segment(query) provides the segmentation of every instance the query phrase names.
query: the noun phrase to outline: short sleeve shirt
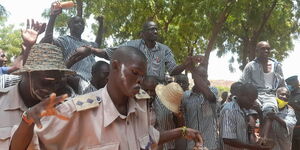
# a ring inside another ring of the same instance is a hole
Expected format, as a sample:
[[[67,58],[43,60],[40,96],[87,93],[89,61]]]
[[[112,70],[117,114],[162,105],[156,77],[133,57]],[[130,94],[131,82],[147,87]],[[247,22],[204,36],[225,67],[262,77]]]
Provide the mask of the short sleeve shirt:
[[[77,48],[84,46],[90,46],[95,47],[99,46],[95,43],[93,42],[88,42],[84,40],[71,36],[67,35],[68,36],[62,36],[54,40],[54,44],[57,46],[62,48],[63,52],[63,58],[65,62],[75,53]],[[95,62],[95,58],[94,55],[90,55],[85,58],[74,64],[70,69],[75,71],[80,77],[86,81],[90,81],[91,79],[91,70],[92,66]]]
[[[226,144],[222,142],[224,138],[229,139],[235,139],[243,143],[248,144],[249,144],[248,134],[247,129],[246,115],[244,111],[240,108],[235,99],[233,101],[225,103],[225,104],[220,113],[220,137],[223,150],[245,150],[247,149],[240,148],[236,148]]]
[[[186,123],[187,127],[195,129],[202,133],[203,138],[204,142],[204,146],[208,148],[209,149],[218,149],[219,147],[219,139],[217,131],[217,107],[216,102],[212,103],[205,99],[203,95],[200,93],[196,93],[191,91],[187,91],[184,93],[183,104],[185,115]],[[210,87],[210,89],[215,96],[216,98],[218,94],[218,90],[214,87]],[[188,141],[187,149],[193,149],[194,143],[193,141]]]
[[[117,47],[105,49],[109,57],[111,57],[115,49],[122,46],[129,46],[134,47],[142,51],[147,58],[147,74],[160,77],[160,79],[164,79],[166,71],[166,70],[170,73],[174,70],[177,65],[173,54],[171,49],[167,46],[158,42],[156,42],[156,44],[154,48],[150,49],[146,46],[145,41],[141,39],[137,39],[139,40],[134,40],[126,42]]]
[[[7,74],[8,74],[8,69],[9,71],[10,67],[0,67],[0,75]]]
[[[115,149],[124,150],[132,150],[149,149],[151,145],[158,142],[159,138],[159,132],[153,128],[150,124],[149,114],[148,113],[146,100],[136,100],[131,98],[128,103],[128,112],[127,116],[120,114],[116,108],[109,95],[106,86],[100,90],[70,99],[57,107],[57,111],[61,114],[69,118],[67,121],[58,119],[55,116],[45,117],[40,120],[44,128],[40,129],[35,128],[35,133],[37,133],[41,148],[54,150],[59,149],[77,150],[80,149],[92,149],[117,150]],[[101,102],[98,107],[86,109],[87,110],[77,111],[77,106],[85,105],[93,101]],[[75,103],[74,99],[80,100]]]

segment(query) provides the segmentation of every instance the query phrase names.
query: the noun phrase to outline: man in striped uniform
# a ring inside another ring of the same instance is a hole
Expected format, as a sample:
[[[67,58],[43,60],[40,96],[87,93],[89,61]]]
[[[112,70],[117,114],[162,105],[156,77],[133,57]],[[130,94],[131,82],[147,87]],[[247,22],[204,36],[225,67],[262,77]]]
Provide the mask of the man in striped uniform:
[[[257,150],[266,149],[270,147],[264,147],[260,145],[256,144],[251,144],[249,139],[248,132],[248,123],[246,117],[246,113],[242,110],[245,109],[250,109],[254,104],[258,96],[258,94],[257,90],[252,84],[248,83],[241,85],[240,89],[237,94],[235,99],[225,104],[223,108],[220,113],[220,134],[221,142],[223,149],[224,150],[247,150],[245,149]]]

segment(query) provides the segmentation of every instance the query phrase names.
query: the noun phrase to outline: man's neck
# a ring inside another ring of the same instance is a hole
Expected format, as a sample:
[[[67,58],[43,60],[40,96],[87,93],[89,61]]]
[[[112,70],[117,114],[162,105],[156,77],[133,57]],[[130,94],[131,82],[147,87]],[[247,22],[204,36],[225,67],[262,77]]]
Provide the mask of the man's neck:
[[[77,38],[81,40],[81,33],[80,35],[73,33],[69,34],[73,37]]]
[[[115,86],[115,85],[108,82],[107,85],[107,89],[108,93],[111,98],[112,101],[116,108],[119,112],[119,113],[123,115],[127,115],[128,109],[128,105],[129,97],[122,94],[121,94],[122,92],[118,90],[121,89]]]
[[[154,48],[156,44],[156,41],[149,40],[145,40],[144,38],[145,44],[148,48]]]
[[[267,64],[268,62],[268,58],[264,57],[258,57],[259,62],[262,64]]]

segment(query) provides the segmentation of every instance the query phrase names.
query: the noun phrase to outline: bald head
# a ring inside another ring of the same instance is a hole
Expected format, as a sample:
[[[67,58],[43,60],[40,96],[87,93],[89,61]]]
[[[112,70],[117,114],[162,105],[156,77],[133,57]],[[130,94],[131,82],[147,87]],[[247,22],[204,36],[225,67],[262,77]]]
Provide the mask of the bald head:
[[[112,56],[112,60],[116,60],[121,63],[127,63],[133,60],[137,60],[138,59],[144,62],[147,62],[147,58],[146,57],[141,51],[136,48],[128,46],[122,46],[124,47],[120,47],[116,50],[115,51]]]
[[[150,26],[157,26],[157,24],[153,21],[148,21],[144,23],[142,27],[143,31],[146,31],[149,27]]]

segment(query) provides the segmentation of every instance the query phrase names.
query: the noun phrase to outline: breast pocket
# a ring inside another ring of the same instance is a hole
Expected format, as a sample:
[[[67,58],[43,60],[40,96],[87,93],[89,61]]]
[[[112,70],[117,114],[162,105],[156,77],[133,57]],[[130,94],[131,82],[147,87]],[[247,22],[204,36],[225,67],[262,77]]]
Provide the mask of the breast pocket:
[[[88,147],[90,148],[87,149],[92,150],[119,150],[119,147],[120,143],[116,142],[112,143],[108,143],[100,145]]]
[[[12,127],[1,127],[0,130],[0,148],[8,149],[9,147],[10,142],[11,134]]]

